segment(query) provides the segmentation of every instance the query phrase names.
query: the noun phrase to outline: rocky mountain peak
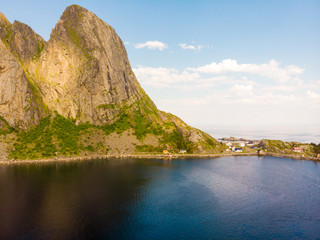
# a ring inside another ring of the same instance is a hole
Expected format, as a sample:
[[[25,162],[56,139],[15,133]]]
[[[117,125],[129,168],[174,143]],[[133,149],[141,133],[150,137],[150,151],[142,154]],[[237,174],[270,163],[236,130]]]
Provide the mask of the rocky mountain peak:
[[[39,58],[42,51],[46,45],[46,42],[41,36],[34,32],[32,28],[25,24],[15,20],[12,26],[13,36],[12,35],[13,39],[11,46],[11,50],[23,61],[24,60],[30,60],[34,59]]]
[[[39,84],[40,89],[44,96],[44,100],[48,107],[66,117],[77,119],[77,123],[89,122],[93,124],[101,125],[113,122],[117,120],[124,108],[127,108],[133,104],[138,102],[144,104],[147,100],[147,104],[155,108],[155,106],[142,89],[133,72],[130,65],[125,47],[121,40],[112,27],[100,19],[93,13],[83,8],[76,5],[72,5],[65,10],[52,32],[48,42],[48,46],[43,53],[33,75],[34,79],[40,79]]]
[[[7,23],[11,23],[9,21],[4,14],[0,12],[0,24],[6,22]]]
[[[60,17],[60,19],[53,30],[51,34],[50,39],[56,39],[62,36],[64,32],[65,33],[67,34],[72,38],[76,38],[75,33],[85,36],[89,34],[88,33],[82,31],[84,30],[86,31],[92,27],[90,23],[90,21],[98,20],[102,21],[96,15],[84,8],[77,5],[72,5],[68,7],[67,7]],[[83,39],[72,39],[79,42]],[[88,37],[93,37],[89,35]],[[64,40],[66,39],[61,39]]]
[[[12,25],[3,14],[0,17],[0,35],[2,40],[10,51],[21,61],[26,61],[41,57],[40,54],[46,44],[45,40],[39,35],[34,32],[30,26],[15,20]]]
[[[81,17],[81,14],[87,14],[94,15],[94,13],[93,13],[88,10],[87,9],[75,4],[68,6],[62,14],[60,19],[64,19],[66,18],[70,19],[70,16],[76,17],[76,19],[81,20],[77,17]]]
[[[0,12],[0,38],[5,42],[3,43],[8,44],[9,42],[8,38],[10,37],[11,33],[12,25],[8,20],[5,15]]]

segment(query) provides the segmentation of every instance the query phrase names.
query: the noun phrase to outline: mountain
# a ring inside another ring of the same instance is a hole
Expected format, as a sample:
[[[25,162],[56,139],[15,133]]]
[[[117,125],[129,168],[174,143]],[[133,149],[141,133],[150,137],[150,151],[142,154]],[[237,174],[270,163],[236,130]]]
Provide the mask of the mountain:
[[[121,40],[113,28],[91,12],[77,5],[73,5],[66,8],[51,34],[48,43],[28,26],[17,21],[12,24],[0,12],[0,114],[3,127],[12,127],[18,136],[12,151],[14,157],[42,157],[59,155],[82,154],[92,150],[102,149],[106,152],[160,151],[164,147],[176,152],[181,148],[187,148],[189,152],[207,153],[221,151],[216,146],[220,144],[209,135],[189,126],[176,116],[160,111],[141,87],[130,65],[125,47]],[[113,147],[112,135],[117,135],[121,140]],[[91,143],[86,142],[84,137],[92,139]],[[45,138],[47,143],[42,143]],[[124,144],[128,147],[123,149]]]

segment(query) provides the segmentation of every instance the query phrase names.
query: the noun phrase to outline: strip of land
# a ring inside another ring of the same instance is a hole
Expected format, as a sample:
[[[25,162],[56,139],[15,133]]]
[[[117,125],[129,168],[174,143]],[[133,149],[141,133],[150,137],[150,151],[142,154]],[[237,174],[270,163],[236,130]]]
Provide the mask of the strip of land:
[[[18,160],[19,159],[11,160],[4,160],[0,161],[0,165],[7,165],[28,164],[51,163],[62,162],[85,161],[100,159],[127,159],[131,158],[136,159],[160,159],[169,160],[174,159],[205,158],[232,157],[230,156],[262,156],[260,157],[266,156],[281,157],[285,158],[301,160],[310,160],[320,162],[320,158],[300,155],[285,154],[277,153],[265,153],[261,154],[255,153],[223,153],[219,154],[174,154],[170,155],[164,154],[122,154],[100,155],[82,156],[64,157],[46,158],[48,159]]]

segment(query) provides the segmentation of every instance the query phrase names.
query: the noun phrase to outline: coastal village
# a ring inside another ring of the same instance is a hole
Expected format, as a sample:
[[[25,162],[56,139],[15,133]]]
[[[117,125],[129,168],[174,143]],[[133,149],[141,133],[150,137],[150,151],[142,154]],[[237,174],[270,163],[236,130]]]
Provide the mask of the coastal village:
[[[244,150],[249,150],[249,149],[258,151],[256,152],[262,154],[264,154],[263,153],[271,150],[275,150],[275,148],[278,148],[278,151],[284,150],[288,153],[290,152],[298,154],[303,154],[304,152],[307,154],[311,151],[309,144],[304,144],[296,142],[285,142],[277,140],[249,140],[241,138],[239,139],[232,137],[228,138],[223,138],[219,139],[222,143],[226,145],[226,152],[232,152],[241,153],[246,151]],[[317,154],[317,157],[320,157],[320,154]]]
[[[232,137],[228,138],[224,138],[218,139],[227,147],[225,151],[225,152],[229,152],[240,153],[244,152],[249,149],[256,149],[257,151],[262,153],[263,151],[260,146],[261,141],[259,140],[249,140],[241,138],[239,139]]]
[[[278,140],[265,140],[267,139],[259,140],[250,140],[242,138],[228,137],[230,138],[223,138],[217,139],[220,141],[221,149],[221,153],[218,155],[232,155],[251,154],[258,155],[285,156],[289,156],[294,158],[320,160],[320,153],[319,144],[317,145],[312,143],[310,144],[305,144],[297,142],[285,142]],[[178,155],[194,155],[189,153],[184,149],[179,150],[178,154],[174,154],[167,149],[164,149],[162,153],[169,158],[173,158]]]

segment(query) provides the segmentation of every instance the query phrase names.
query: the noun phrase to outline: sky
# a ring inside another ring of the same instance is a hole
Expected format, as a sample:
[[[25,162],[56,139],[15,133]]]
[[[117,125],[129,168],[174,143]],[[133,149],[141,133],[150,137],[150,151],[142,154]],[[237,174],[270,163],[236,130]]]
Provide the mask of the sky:
[[[72,4],[77,4],[86,8],[113,27],[125,44],[131,65],[140,83],[159,109],[175,114],[191,125],[198,127],[206,125],[304,125],[320,124],[320,1],[304,0],[262,0],[258,1],[246,0],[221,0],[217,1],[193,0],[166,0],[158,1],[144,0],[128,1],[120,0],[104,1],[100,0],[80,1],[44,1],[36,0],[22,1],[12,0],[8,1],[0,0],[0,10],[11,22],[18,20],[25,23],[31,27],[46,40],[66,7]]]

